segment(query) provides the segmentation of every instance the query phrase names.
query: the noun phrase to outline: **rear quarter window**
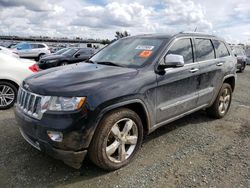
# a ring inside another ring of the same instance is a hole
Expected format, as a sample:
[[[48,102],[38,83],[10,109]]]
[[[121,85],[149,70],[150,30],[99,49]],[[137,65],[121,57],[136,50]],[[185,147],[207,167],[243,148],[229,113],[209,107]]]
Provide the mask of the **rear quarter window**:
[[[215,55],[214,48],[210,39],[195,39],[196,51],[196,61],[204,61],[208,60],[215,59]]]
[[[213,40],[213,44],[215,49],[217,59],[218,58],[225,57],[230,55],[230,54],[226,46],[223,42],[217,40]]]
[[[38,44],[38,48],[44,48],[45,46],[41,44]]]

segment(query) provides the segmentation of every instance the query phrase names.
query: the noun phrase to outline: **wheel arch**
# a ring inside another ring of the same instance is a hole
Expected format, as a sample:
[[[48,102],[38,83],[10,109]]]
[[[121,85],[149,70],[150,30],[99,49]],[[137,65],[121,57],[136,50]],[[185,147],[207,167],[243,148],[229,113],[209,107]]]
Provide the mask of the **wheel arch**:
[[[19,85],[14,81],[6,79],[0,79],[0,83],[1,81],[4,82],[8,82],[14,85],[17,89],[18,90],[19,89]]]
[[[235,83],[236,81],[235,76],[229,76],[225,78],[223,82],[224,83],[228,83],[231,87],[233,92],[235,88]]]
[[[109,106],[105,108],[99,113],[98,120],[96,125],[96,129],[99,124],[102,118],[108,113],[114,110],[121,108],[127,108],[135,112],[140,118],[142,122],[144,131],[143,129],[144,134],[148,134],[150,127],[150,122],[149,113],[146,106],[142,100],[138,99],[135,99],[131,100],[122,102],[112,105]]]

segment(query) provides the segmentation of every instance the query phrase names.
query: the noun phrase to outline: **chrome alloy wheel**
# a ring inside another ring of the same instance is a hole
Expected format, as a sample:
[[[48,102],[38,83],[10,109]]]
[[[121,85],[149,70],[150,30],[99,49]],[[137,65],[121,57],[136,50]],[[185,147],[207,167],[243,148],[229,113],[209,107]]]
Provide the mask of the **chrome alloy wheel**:
[[[117,163],[120,163],[124,161],[129,158],[135,149],[136,145],[137,145],[138,135],[138,130],[137,126],[134,121],[128,118],[124,118],[115,123],[112,127],[110,132],[109,133],[106,145],[106,153],[110,161]]]
[[[225,88],[222,93],[219,99],[219,111],[221,114],[225,114],[227,111],[229,107],[230,103],[231,96],[230,92],[228,88]]]
[[[5,85],[0,85],[0,107],[5,107],[11,104],[15,99],[15,93],[13,89],[9,86]]]

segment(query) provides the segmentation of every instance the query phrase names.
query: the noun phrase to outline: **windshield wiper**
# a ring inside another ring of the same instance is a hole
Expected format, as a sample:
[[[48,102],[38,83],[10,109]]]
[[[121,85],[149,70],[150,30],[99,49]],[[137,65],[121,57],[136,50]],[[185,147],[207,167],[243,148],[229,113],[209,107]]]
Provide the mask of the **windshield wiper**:
[[[108,65],[114,66],[123,67],[123,66],[112,62],[104,61],[100,61],[102,62],[97,62],[97,64]]]

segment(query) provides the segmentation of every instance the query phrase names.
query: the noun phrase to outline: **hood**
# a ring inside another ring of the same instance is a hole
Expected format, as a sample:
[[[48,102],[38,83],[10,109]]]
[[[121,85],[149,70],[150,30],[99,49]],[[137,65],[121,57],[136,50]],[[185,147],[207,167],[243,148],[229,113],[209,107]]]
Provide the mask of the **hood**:
[[[27,84],[32,92],[42,95],[55,96],[86,96],[90,93],[92,94],[102,87],[109,87],[113,84],[122,82],[126,82],[132,77],[136,75],[138,71],[136,69],[111,66],[85,63],[79,63],[62,67],[58,67],[42,71],[28,78],[24,81],[25,85]]]

